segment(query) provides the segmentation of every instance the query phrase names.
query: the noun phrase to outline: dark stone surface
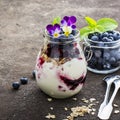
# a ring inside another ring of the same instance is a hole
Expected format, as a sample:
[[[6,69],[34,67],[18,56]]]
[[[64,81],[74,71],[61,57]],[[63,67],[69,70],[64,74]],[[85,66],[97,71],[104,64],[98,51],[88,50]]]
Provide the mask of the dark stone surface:
[[[97,99],[99,102],[95,107],[97,110],[95,115],[86,115],[83,117],[76,118],[75,120],[98,120],[97,116],[98,108],[104,97],[106,86],[102,80],[105,75],[99,75],[88,72],[86,82],[84,87],[80,93],[73,97],[77,97],[78,101],[75,101],[71,98],[62,100],[58,100],[54,99],[50,102],[47,101],[48,96],[41,92],[37,86],[35,81],[32,78],[32,71],[35,65],[36,57],[40,48],[43,43],[43,35],[45,26],[56,16],[73,15],[77,16],[78,20],[77,24],[78,28],[82,27],[86,24],[83,19],[85,15],[90,16],[96,19],[103,17],[110,17],[116,19],[120,25],[120,17],[119,13],[120,9],[120,1],[118,0],[115,1],[111,0],[66,0],[68,1],[62,0],[58,0],[60,1],[54,0],[0,0],[0,120],[45,120],[45,116],[49,113],[56,115],[56,120],[63,120],[66,116],[70,114],[70,111],[65,111],[63,107],[67,107],[69,110],[71,107],[80,106],[84,103],[80,100],[84,97],[88,99],[93,97]],[[18,81],[23,76],[28,77],[29,81],[27,85],[21,86],[19,90],[17,91],[12,90],[11,85],[13,81]],[[119,104],[119,111],[120,109],[120,91],[113,103]],[[120,114],[112,114],[110,120],[119,120]],[[119,71],[113,74],[120,74],[120,71]],[[50,106],[54,108],[53,110],[50,110]],[[120,28],[117,29],[120,30]]]

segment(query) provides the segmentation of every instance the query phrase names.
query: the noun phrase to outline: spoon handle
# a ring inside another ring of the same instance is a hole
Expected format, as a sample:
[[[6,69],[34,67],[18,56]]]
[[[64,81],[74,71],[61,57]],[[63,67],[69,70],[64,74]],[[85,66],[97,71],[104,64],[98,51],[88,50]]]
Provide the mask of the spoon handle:
[[[109,102],[109,104],[113,105],[112,104],[114,99],[118,91],[119,87],[116,85],[115,84],[115,89]]]
[[[107,82],[107,86],[105,96],[103,101],[101,105],[100,106],[99,110],[98,115],[99,116],[104,107],[107,105],[108,101],[109,94],[111,86],[111,84]]]

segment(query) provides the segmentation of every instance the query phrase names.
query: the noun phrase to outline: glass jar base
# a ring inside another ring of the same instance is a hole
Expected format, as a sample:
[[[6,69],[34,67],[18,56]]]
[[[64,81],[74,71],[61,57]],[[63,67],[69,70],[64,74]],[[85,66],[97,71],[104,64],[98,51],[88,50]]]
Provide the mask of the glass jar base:
[[[87,67],[88,70],[94,73],[103,74],[107,74],[112,73],[120,69],[120,65],[119,67],[109,70],[101,70],[93,69],[89,67]]]

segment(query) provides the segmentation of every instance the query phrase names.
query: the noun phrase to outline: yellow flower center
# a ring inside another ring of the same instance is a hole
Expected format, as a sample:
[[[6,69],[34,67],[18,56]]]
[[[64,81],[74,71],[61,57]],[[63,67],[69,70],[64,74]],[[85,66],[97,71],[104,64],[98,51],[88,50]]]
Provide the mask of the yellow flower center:
[[[54,33],[54,38],[56,38],[60,35],[58,33]]]
[[[65,34],[67,37],[68,37],[70,33],[68,32],[70,31],[66,31]]]
[[[71,32],[71,29],[67,26],[65,26],[63,30],[66,37],[67,36],[68,37]]]

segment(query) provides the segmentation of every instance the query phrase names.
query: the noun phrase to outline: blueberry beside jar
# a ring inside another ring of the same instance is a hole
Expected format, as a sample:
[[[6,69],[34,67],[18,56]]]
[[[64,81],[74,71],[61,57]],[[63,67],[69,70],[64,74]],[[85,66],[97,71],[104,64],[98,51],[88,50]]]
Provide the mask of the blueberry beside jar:
[[[86,38],[83,46],[84,48],[84,53],[87,58],[88,55],[91,48],[92,52],[91,58],[88,62],[88,70],[89,70],[95,73],[105,74],[112,73],[118,70],[119,70],[120,66],[120,33],[117,31],[105,31],[107,32],[100,33],[96,32],[92,33],[89,34],[87,38]]]

